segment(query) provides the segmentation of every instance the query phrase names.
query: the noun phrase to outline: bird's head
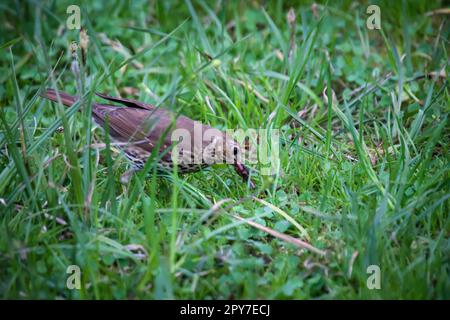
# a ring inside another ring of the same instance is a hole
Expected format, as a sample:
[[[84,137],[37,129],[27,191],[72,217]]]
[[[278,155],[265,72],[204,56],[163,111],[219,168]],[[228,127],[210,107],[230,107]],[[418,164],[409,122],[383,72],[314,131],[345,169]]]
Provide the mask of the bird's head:
[[[223,134],[219,134],[221,135],[216,135],[211,139],[211,143],[205,147],[203,155],[206,162],[210,164],[215,163],[224,163],[229,164],[234,166],[237,172],[245,181],[249,181],[250,187],[254,188],[254,183],[250,180],[250,176],[248,168],[243,164],[244,160],[244,156],[242,147],[232,138]]]

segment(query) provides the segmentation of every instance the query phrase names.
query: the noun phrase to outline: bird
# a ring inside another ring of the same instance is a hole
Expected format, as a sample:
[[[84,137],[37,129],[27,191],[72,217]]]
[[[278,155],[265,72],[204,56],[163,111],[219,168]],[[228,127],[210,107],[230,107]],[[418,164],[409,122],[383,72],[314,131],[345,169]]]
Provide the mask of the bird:
[[[166,109],[160,108],[150,104],[131,99],[110,96],[103,93],[94,93],[99,97],[110,102],[114,102],[121,105],[99,103],[95,102],[92,105],[92,117],[96,124],[105,130],[109,126],[107,131],[111,139],[122,151],[131,164],[131,168],[122,175],[121,182],[127,184],[134,172],[142,169],[155,148],[159,148],[159,155],[157,165],[158,170],[171,170],[176,162],[178,170],[181,174],[198,171],[213,164],[224,163],[233,165],[237,173],[248,183],[249,187],[253,189],[255,185],[250,178],[250,171],[243,163],[243,149],[237,141],[222,131]],[[60,102],[69,108],[78,101],[80,97],[52,89],[46,89],[41,96],[54,102]]]

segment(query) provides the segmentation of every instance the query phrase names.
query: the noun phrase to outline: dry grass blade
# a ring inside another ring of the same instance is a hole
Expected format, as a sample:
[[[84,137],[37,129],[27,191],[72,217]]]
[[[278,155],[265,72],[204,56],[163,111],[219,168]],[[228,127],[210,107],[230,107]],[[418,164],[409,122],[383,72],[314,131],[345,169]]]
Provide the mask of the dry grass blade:
[[[439,14],[445,15],[449,15],[450,13],[450,8],[439,8],[441,9],[434,10],[426,13],[426,16],[441,15]]]
[[[266,104],[269,103],[269,99],[267,98],[257,90],[250,84],[238,79],[232,79],[232,80],[241,85],[251,92],[255,94],[256,97],[264,103]]]
[[[309,236],[305,228],[304,228],[296,221],[290,216],[285,212],[279,208],[268,202],[264,200],[254,197],[253,198],[254,200],[268,207],[275,212],[281,215],[282,216],[296,227],[300,232],[302,236],[303,237],[309,240]]]
[[[272,229],[259,224],[253,221],[248,220],[236,215],[231,215],[235,218],[241,221],[243,221],[252,226],[271,235],[284,241],[292,244],[302,249],[306,249],[322,256],[325,256],[326,252],[317,248],[306,242],[288,235],[279,232]]]

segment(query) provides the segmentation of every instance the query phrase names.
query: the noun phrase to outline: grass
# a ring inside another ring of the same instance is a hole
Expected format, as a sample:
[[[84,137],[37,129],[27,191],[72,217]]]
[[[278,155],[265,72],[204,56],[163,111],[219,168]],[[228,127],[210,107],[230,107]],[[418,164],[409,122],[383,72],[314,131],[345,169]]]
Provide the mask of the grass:
[[[346,1],[317,4],[288,4],[281,1],[238,3],[209,2],[201,0],[157,2],[92,2],[81,6],[81,23],[90,38],[86,61],[78,80],[71,71],[70,42],[79,40],[79,30],[65,30],[66,9],[73,1],[29,1],[4,1],[0,6],[0,294],[1,298],[38,299],[174,299],[332,299],[450,299],[449,261],[450,199],[449,150],[448,15],[432,12],[443,7],[443,2],[374,2],[381,7],[381,30],[366,29],[366,4]],[[159,105],[221,129],[234,128],[280,129],[280,168],[274,176],[253,175],[258,189],[250,191],[229,166],[217,165],[194,174],[158,173],[153,169],[157,153],[127,186],[118,182],[128,164],[101,130],[94,126],[89,115],[94,91],[127,96]],[[70,109],[41,99],[37,91],[48,86],[85,97]],[[68,265],[81,267],[81,290],[69,290],[66,286]],[[381,271],[381,290],[368,290],[367,266],[378,265]],[[296,19],[287,21],[286,15],[292,6]],[[309,243],[317,251],[304,249],[303,242]]]

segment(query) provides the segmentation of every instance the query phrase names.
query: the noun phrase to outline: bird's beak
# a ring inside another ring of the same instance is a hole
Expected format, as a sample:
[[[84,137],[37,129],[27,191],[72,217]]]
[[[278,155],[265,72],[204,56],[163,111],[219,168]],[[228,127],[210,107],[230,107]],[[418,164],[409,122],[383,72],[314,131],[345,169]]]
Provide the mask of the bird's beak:
[[[248,181],[250,188],[253,189],[255,188],[255,184],[251,181],[249,171],[247,167],[241,163],[236,162],[235,164],[235,168],[238,174],[246,181]]]

